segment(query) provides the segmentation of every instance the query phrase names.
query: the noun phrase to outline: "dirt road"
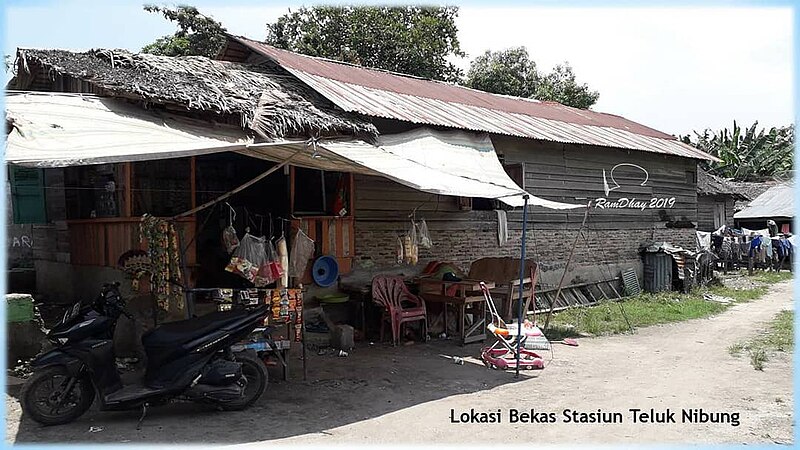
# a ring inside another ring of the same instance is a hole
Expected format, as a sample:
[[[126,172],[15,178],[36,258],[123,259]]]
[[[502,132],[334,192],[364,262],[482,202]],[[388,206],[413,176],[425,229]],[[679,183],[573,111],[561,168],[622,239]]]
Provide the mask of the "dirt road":
[[[274,382],[258,404],[245,412],[221,413],[184,403],[153,410],[139,432],[136,428],[137,412],[101,413],[94,410],[69,426],[43,428],[21,417],[14,386],[7,400],[7,440],[11,442],[84,442],[101,443],[194,442],[244,444],[268,441],[285,444],[483,442],[512,440],[546,443],[791,443],[793,438],[792,355],[777,355],[768,361],[763,372],[753,370],[747,357],[733,358],[726,348],[753,335],[780,310],[793,308],[791,282],[774,285],[768,295],[755,302],[740,304],[713,318],[639,329],[636,334],[580,340],[580,347],[556,346],[554,361],[543,371],[532,373],[517,381],[511,374],[488,370],[479,364],[453,365],[438,354],[476,356],[480,346],[459,347],[443,342],[393,348],[376,346],[356,348],[348,359],[316,355],[309,363],[309,381]],[[614,424],[563,423],[564,409],[586,412],[621,412],[625,422]],[[692,408],[708,413],[738,413],[740,423],[681,423],[681,410]],[[675,411],[676,424],[632,424],[629,408]],[[509,423],[509,408],[555,414],[556,423]],[[451,409],[457,418],[472,409],[478,412],[501,412],[502,423],[451,423]],[[100,427],[103,431],[89,432],[90,427]]]

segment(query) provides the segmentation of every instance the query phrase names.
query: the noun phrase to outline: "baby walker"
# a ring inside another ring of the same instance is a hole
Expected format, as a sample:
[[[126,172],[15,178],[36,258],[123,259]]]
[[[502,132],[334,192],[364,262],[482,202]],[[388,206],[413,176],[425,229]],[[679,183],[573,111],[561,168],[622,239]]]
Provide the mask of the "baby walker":
[[[520,357],[519,364],[519,369],[544,369],[544,359],[533,350],[551,350],[551,345],[540,329],[533,323],[526,319],[523,323],[521,340],[518,334],[518,323],[506,324],[500,316],[494,303],[488,288],[482,281],[480,286],[493,321],[488,324],[487,328],[497,339],[493,345],[483,348],[481,352],[481,359],[487,367],[500,370],[517,369],[517,349],[519,348]]]

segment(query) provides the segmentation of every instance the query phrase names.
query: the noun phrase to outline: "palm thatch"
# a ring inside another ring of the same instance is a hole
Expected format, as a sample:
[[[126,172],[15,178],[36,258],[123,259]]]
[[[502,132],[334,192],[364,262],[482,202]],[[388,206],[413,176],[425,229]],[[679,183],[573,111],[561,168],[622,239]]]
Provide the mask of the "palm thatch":
[[[170,57],[147,54],[135,54],[122,50],[93,50],[81,53],[59,50],[19,49],[17,55],[17,76],[10,88],[24,90],[63,90],[73,92],[87,92],[131,98],[148,103],[182,108],[191,112],[210,112],[217,115],[238,117],[243,128],[251,130],[266,138],[279,138],[293,136],[314,136],[344,134],[370,139],[377,135],[376,127],[354,115],[340,110],[298,81],[269,67],[213,60],[203,57]]]

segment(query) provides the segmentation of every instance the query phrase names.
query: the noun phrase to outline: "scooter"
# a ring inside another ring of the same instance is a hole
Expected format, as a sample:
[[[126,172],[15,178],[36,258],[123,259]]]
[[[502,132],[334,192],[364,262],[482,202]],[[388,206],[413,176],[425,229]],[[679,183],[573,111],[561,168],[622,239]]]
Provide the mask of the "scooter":
[[[144,378],[135,384],[123,385],[117,370],[112,340],[115,326],[120,315],[133,319],[125,309],[125,303],[119,291],[119,283],[103,285],[101,293],[89,306],[79,302],[66,311],[62,319],[48,334],[48,338],[56,347],[32,361],[33,374],[26,382],[21,393],[21,405],[24,412],[37,422],[46,425],[65,424],[78,418],[90,408],[97,394],[101,410],[121,410],[141,408],[140,426],[149,405],[156,406],[175,400],[187,400],[212,404],[224,410],[238,410],[246,408],[260,398],[267,386],[268,376],[264,363],[251,352],[232,353],[231,346],[251,334],[269,312],[265,304],[254,308],[215,312],[201,317],[164,324],[146,333],[141,339],[148,359]]]

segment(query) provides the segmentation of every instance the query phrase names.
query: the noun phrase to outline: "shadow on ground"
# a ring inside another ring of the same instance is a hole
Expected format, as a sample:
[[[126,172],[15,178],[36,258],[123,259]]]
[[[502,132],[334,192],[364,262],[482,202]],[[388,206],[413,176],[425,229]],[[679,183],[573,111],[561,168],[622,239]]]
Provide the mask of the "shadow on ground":
[[[179,403],[150,409],[140,431],[136,429],[140,411],[114,412],[100,412],[96,403],[89,412],[71,424],[52,427],[42,427],[28,418],[20,416],[16,398],[8,398],[7,421],[19,420],[19,426],[15,436],[10,425],[8,439],[13,442],[158,443],[244,443],[270,440],[312,433],[324,433],[330,429],[377,417],[420,404],[455,395],[471,393],[538,376],[539,372],[531,371],[516,379],[513,373],[486,369],[477,358],[481,345],[458,346],[449,341],[435,341],[428,343],[394,347],[379,345],[364,345],[353,350],[349,357],[309,354],[308,380],[302,380],[302,362],[297,355],[291,356],[289,381],[282,381],[279,370],[270,370],[271,381],[266,393],[257,403],[245,411],[221,412],[209,407],[191,403]],[[439,354],[466,357],[465,365],[457,365]],[[9,385],[9,396],[19,396],[19,389]]]

